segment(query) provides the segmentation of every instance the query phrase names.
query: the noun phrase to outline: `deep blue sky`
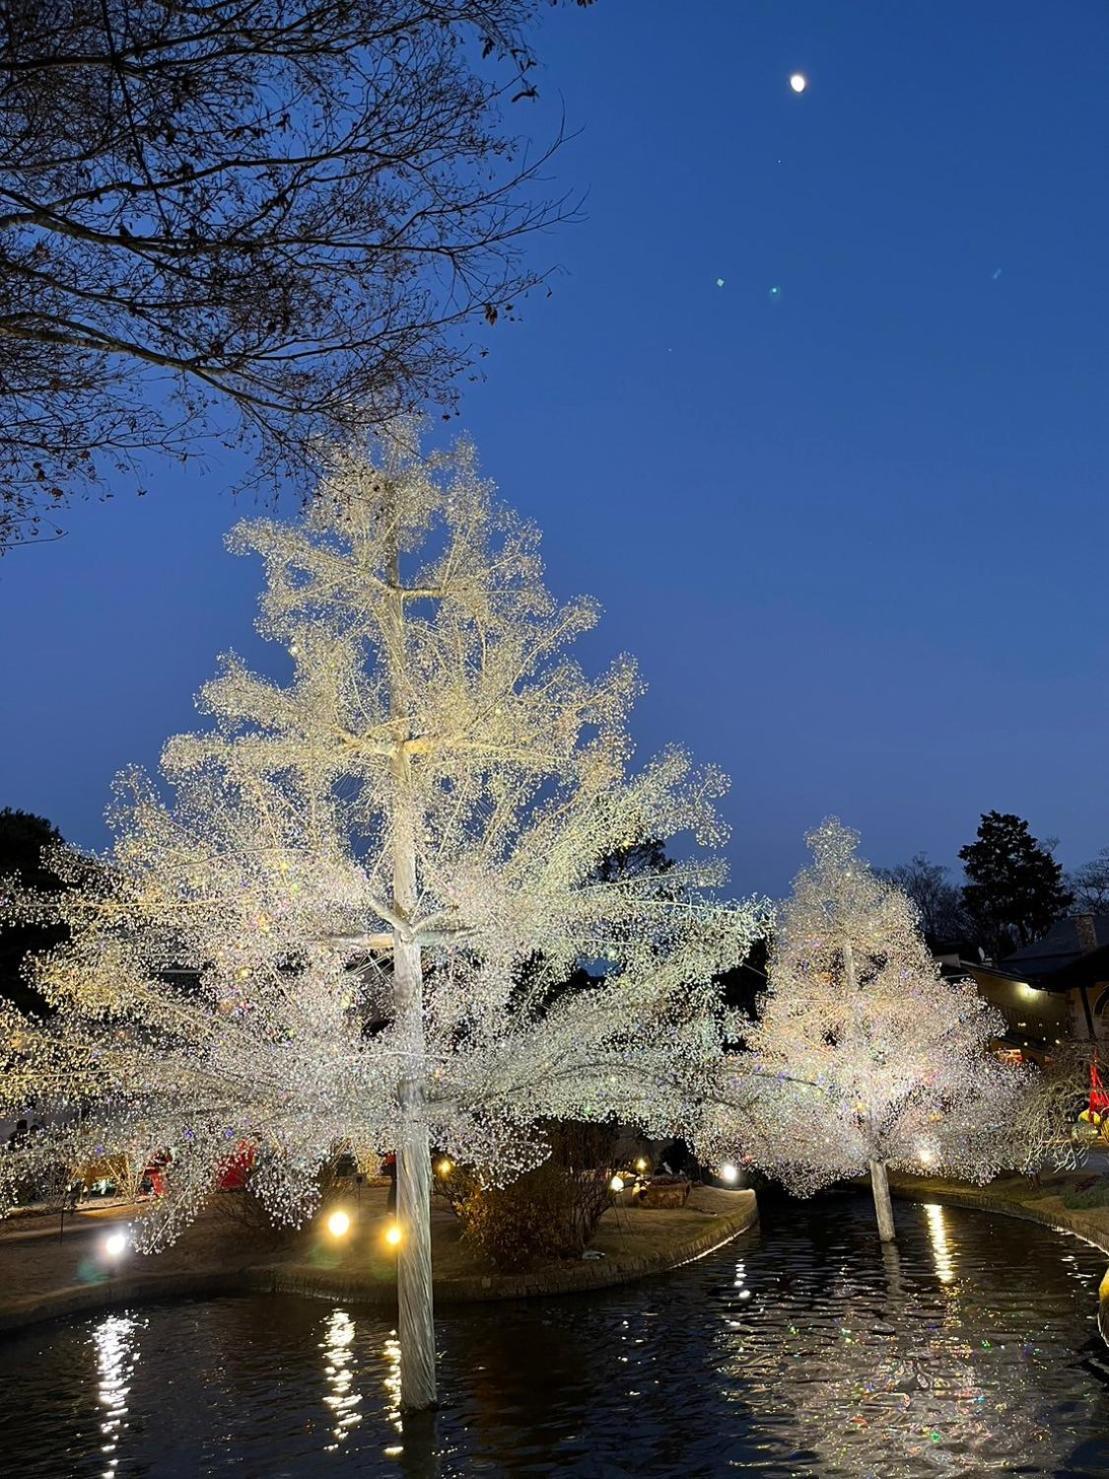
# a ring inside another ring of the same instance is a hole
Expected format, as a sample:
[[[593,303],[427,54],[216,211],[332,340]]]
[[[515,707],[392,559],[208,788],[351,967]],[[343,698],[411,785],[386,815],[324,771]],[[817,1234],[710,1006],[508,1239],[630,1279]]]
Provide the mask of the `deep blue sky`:
[[[553,297],[528,304],[524,324],[493,330],[486,383],[466,390],[462,419],[505,498],[543,526],[551,582],[558,593],[595,592],[607,610],[587,657],[634,651],[651,686],[635,723],[642,756],[673,738],[729,768],[734,885],[780,892],[802,859],[802,832],[832,811],[859,828],[874,862],[893,863],[920,849],[949,864],[985,809],[1017,810],[1074,865],[1109,843],[1109,620],[1104,593],[1109,448],[1109,8],[1100,0],[893,4],[886,0],[601,0],[592,10],[554,10],[543,22],[540,108],[512,114],[542,137],[560,105],[577,135],[553,166],[553,187],[589,190],[584,221],[529,245],[535,265],[560,264]],[[165,469],[150,496],[75,511],[65,541],[15,553],[0,565],[4,721],[0,735],[0,802],[46,813],[77,843],[102,846],[110,778],[126,762],[154,763],[164,737],[195,722],[190,699],[224,647],[259,653],[250,629],[260,570],[220,550],[235,513],[228,466],[215,459],[204,473]],[[787,86],[795,69],[811,80],[802,97]]]

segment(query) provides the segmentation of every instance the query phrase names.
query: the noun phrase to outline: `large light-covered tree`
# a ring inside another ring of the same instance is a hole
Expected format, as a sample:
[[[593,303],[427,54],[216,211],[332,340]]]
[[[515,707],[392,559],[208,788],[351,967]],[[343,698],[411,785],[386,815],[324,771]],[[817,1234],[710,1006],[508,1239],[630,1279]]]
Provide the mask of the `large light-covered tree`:
[[[714,808],[726,781],[674,749],[633,772],[626,716],[640,683],[629,660],[589,678],[566,652],[598,615],[589,600],[558,605],[544,589],[535,531],[498,506],[467,445],[425,460],[403,429],[374,453],[338,454],[305,524],[246,521],[232,535],[232,548],[261,554],[268,572],[259,629],[288,651],[290,681],[257,675],[231,655],[199,700],[215,726],[169,742],[162,761],[172,800],[138,774],[123,778],[117,808],[118,842],[99,870],[59,859],[74,886],[50,902],[15,893],[15,915],[57,914],[70,940],[36,963],[32,981],[58,1009],[54,1023],[35,1026],[9,1013],[3,1098],[12,1105],[33,1091],[41,1108],[83,1110],[22,1153],[39,1160],[121,1149],[135,1157],[173,1146],[167,1193],[145,1231],[153,1244],[170,1237],[207,1197],[220,1166],[246,1143],[255,1148],[255,1181],[275,1213],[295,1222],[312,1209],[319,1166],[340,1147],[397,1148],[400,1245],[398,1276],[403,1402],[413,1408],[435,1401],[429,1213],[430,1148],[439,1147],[503,1179],[543,1158],[540,1118],[621,1119],[658,1134],[697,1134],[703,1093],[718,1077],[722,1012],[713,976],[741,959],[759,922],[758,910],[716,902],[720,863],[697,855],[723,835]],[[681,832],[694,834],[693,858],[659,873],[599,867],[613,853]],[[552,989],[582,962],[606,962],[604,985],[551,999]]]
[[[738,1131],[756,1161],[803,1195],[847,1176],[870,1174],[881,1238],[895,1236],[887,1169],[952,1173],[985,1180],[1006,1156],[1006,1127],[1025,1078],[988,1052],[990,1040],[1005,1030],[1000,1017],[982,1001],[971,982],[945,980],[923,941],[915,908],[906,896],[876,876],[858,855],[858,835],[832,817],[807,837],[814,863],[800,873],[777,921],[768,966],[768,987],[757,1023],[745,1032],[749,1053],[735,1060],[732,1098],[755,1092]]]

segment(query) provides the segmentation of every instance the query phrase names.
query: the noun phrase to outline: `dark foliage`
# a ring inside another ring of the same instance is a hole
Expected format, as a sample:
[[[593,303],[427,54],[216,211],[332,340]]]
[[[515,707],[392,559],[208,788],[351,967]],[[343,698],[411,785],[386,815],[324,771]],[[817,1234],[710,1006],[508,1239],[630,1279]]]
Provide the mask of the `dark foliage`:
[[[47,893],[59,890],[63,885],[43,859],[43,850],[64,845],[61,834],[47,819],[22,811],[4,807],[0,812],[0,879],[14,877],[25,886]],[[21,1010],[42,1013],[46,1008],[42,997],[23,980],[22,969],[25,956],[52,948],[64,938],[63,931],[55,927],[21,926],[0,928],[0,995],[15,1003]]]
[[[1062,869],[1045,846],[1030,834],[1028,823],[1015,815],[992,811],[982,815],[976,840],[959,850],[968,881],[963,890],[963,902],[984,943],[998,957],[1040,937],[1073,901],[1064,883]]]

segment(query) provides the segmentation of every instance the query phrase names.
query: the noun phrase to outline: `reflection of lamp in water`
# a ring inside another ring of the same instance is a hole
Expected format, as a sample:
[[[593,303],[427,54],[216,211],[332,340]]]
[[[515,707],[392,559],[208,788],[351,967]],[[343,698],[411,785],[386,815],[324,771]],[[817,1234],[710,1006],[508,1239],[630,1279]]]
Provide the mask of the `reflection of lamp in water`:
[[[341,1208],[329,1214],[326,1224],[328,1232],[335,1238],[344,1238],[350,1229],[351,1219],[348,1213]]]
[[[361,1394],[353,1390],[354,1372],[353,1344],[355,1333],[355,1323],[345,1311],[337,1309],[330,1314],[321,1348],[325,1354],[325,1372],[330,1390],[324,1399],[336,1418],[332,1431],[335,1442],[327,1447],[332,1452],[349,1434],[349,1430],[361,1421],[362,1414],[356,1410],[362,1399]]]
[[[928,1224],[928,1229],[937,1275],[941,1283],[951,1283],[954,1278],[954,1266],[947,1238],[943,1209],[939,1204],[926,1204],[925,1208]]]
[[[401,1386],[401,1349],[395,1330],[385,1342],[383,1352],[387,1366],[384,1383],[388,1406],[387,1416],[397,1430],[401,1430],[400,1406]]]
[[[117,1453],[118,1439],[126,1417],[130,1378],[134,1368],[135,1355],[132,1337],[137,1327],[136,1321],[128,1317],[112,1315],[100,1322],[93,1333],[99,1379],[98,1397],[105,1414],[100,1425],[103,1438],[102,1451],[108,1458],[104,1479],[112,1479],[119,1462]]]

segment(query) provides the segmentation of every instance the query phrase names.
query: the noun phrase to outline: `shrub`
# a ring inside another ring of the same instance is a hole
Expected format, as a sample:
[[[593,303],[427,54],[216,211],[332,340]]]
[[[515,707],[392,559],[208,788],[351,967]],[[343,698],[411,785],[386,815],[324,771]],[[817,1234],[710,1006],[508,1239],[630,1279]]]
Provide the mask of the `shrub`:
[[[544,1163],[505,1187],[488,1186],[469,1169],[457,1166],[441,1184],[463,1226],[463,1238],[479,1250],[496,1268],[521,1271],[548,1258],[578,1257],[588,1245],[603,1214],[613,1200],[608,1186],[617,1157],[618,1134],[611,1126],[560,1124],[545,1127],[552,1152]]]

